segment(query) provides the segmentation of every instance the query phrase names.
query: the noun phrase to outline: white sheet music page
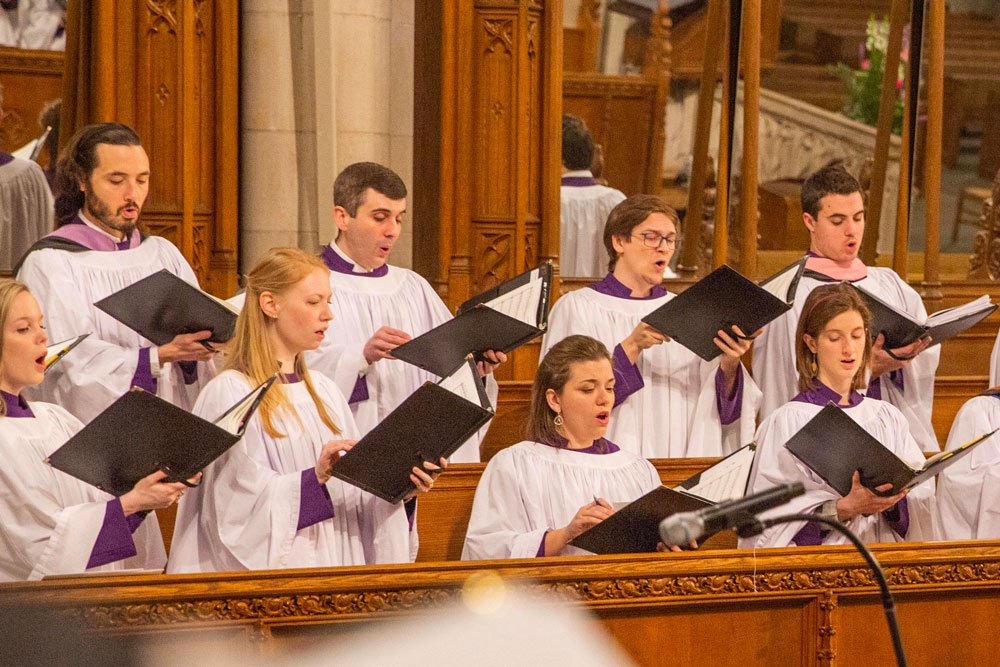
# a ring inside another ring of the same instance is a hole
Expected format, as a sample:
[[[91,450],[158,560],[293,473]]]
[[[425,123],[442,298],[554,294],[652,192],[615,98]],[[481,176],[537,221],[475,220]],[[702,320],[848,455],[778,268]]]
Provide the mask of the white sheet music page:
[[[750,447],[745,447],[702,472],[698,484],[684,491],[696,495],[712,502],[719,502],[744,497],[746,487],[754,457],[754,449]]]
[[[541,298],[544,281],[540,269],[533,269],[527,283],[483,304],[488,307],[533,326],[538,326],[538,305]]]
[[[438,384],[442,387],[463,398],[476,405],[481,405],[480,393],[476,383],[480,382],[476,368],[474,364],[467,363],[463,363],[450,375],[442,379]]]

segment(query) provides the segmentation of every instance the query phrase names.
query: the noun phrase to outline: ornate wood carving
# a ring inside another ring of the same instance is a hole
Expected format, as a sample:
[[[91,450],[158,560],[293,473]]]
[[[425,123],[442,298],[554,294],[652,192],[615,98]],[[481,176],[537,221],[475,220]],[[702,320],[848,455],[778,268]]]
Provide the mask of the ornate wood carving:
[[[160,28],[165,27],[171,34],[176,34],[178,25],[176,6],[176,0],[146,0],[146,7],[149,13],[149,32],[159,32]]]
[[[1000,171],[998,171],[992,185],[991,197],[984,202],[979,224],[984,228],[975,234],[973,244],[973,253],[969,261],[968,278],[973,279],[984,279],[997,280],[1000,276],[1000,207],[994,204],[1000,201]]]
[[[64,57],[62,52],[26,50],[0,46],[0,74],[4,87],[4,118],[0,128],[0,149],[9,152],[20,148],[32,139],[40,135],[42,130],[36,121],[45,103],[61,97]],[[49,157],[44,156],[43,165]]]

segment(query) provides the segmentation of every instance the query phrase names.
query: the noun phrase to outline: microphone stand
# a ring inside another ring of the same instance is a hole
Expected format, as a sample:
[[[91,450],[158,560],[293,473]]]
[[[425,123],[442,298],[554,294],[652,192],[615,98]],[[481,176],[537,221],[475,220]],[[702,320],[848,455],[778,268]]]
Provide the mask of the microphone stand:
[[[873,572],[881,590],[882,603],[893,644],[898,667],[906,667],[907,663],[897,620],[894,600],[882,569],[874,556],[862,541],[846,526],[838,521],[814,514],[790,514],[761,520],[751,516],[734,530],[739,537],[750,537],[758,535],[768,528],[776,524],[800,521],[817,522],[837,531],[846,537],[862,555]]]

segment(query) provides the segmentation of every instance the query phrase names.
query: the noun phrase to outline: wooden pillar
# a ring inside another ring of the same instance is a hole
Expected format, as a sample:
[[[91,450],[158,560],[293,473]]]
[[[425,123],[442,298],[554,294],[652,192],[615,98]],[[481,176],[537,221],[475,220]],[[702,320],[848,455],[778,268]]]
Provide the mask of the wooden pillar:
[[[757,259],[758,196],[757,196],[759,136],[760,49],[761,45],[761,0],[745,0],[744,5],[742,36],[744,78],[743,101],[743,138],[741,207],[743,211],[740,264],[741,272],[751,279],[755,279]]]
[[[708,156],[715,91],[718,78],[719,55],[723,47],[725,31],[725,14],[723,10],[723,0],[709,0],[706,19],[706,39],[703,65],[700,83],[687,211],[685,216],[683,253],[677,268],[682,276],[688,277],[696,275],[703,213],[703,200],[708,168]],[[716,238],[718,237],[719,214],[717,207]],[[717,243],[713,256],[717,262],[719,249]]]
[[[926,202],[926,230],[924,275],[922,294],[929,311],[940,309],[942,297],[939,268],[940,252],[940,194],[941,176],[943,87],[945,21],[945,0],[930,0],[927,41],[929,47],[928,66],[926,79],[928,108],[926,146],[924,165],[925,172],[924,187]]]
[[[889,20],[889,29],[881,88],[875,147],[874,163],[868,201],[865,232],[862,247],[862,259],[866,265],[874,265],[876,261],[880,218],[885,183],[897,90],[897,80],[903,30],[908,18],[909,0],[893,0]]]
[[[150,232],[164,236],[178,246],[193,267],[204,288],[225,297],[237,290],[238,90],[237,66],[238,0],[222,0],[212,3],[201,0],[126,2],[83,1],[71,4],[67,29],[79,32],[69,43],[64,103],[63,137],[88,123],[119,120],[138,131],[151,161],[150,192],[143,209],[142,223]]]
[[[562,8],[560,0],[418,0],[415,7],[415,70],[420,84],[426,84],[414,101],[415,160],[425,167],[414,172],[414,268],[435,284],[452,310],[470,296],[558,255],[562,64]],[[511,362],[500,367],[499,380],[530,380],[537,365],[538,343],[516,352]]]

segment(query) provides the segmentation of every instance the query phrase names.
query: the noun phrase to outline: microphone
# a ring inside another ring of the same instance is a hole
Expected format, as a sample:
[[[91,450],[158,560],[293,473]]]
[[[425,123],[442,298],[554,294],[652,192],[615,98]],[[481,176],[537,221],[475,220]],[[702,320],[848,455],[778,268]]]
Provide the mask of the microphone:
[[[773,487],[746,497],[722,502],[694,511],[676,513],[662,520],[659,527],[660,536],[663,543],[668,546],[688,546],[690,542],[710,535],[722,530],[737,528],[760,513],[786,503],[805,492],[804,485],[800,482]]]

